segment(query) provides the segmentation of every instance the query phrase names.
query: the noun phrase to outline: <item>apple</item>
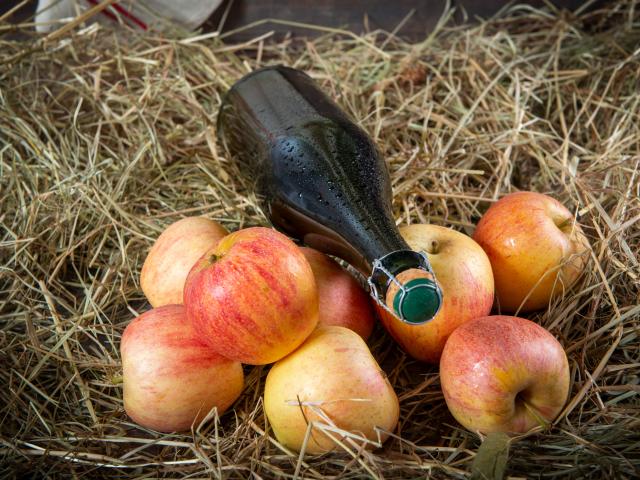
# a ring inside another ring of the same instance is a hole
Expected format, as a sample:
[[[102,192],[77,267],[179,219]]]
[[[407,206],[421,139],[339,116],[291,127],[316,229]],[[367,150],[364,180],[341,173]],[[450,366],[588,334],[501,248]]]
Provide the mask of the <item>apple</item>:
[[[360,285],[357,280],[336,262],[326,255],[314,249],[306,247],[300,247],[313,271],[318,291],[319,303],[319,325],[330,325],[343,326],[356,332],[365,340],[369,337],[375,324],[375,320],[372,303],[369,295]]]
[[[338,326],[321,326],[294,352],[274,365],[267,376],[264,393],[264,406],[266,415],[277,439],[282,445],[301,452],[309,424],[313,424],[305,449],[306,453],[316,454],[328,452],[337,446],[336,440],[343,440],[343,435],[335,431],[335,427],[373,441],[384,440],[397,424],[399,415],[399,401],[391,385],[361,337],[350,329]],[[326,427],[333,428],[330,432]]]
[[[162,232],[151,248],[146,258],[141,271],[140,279],[141,289],[153,307],[171,304],[182,304],[184,285],[187,276],[191,268],[204,252],[213,247],[222,238],[228,234],[226,229],[214,221],[204,217],[186,217],[172,224]]]
[[[493,303],[494,293],[493,276],[490,263],[484,251],[472,238],[454,230],[436,225],[414,224],[400,228],[400,233],[412,249],[426,253],[434,272],[436,279],[442,290],[443,298],[441,309],[431,321],[418,325],[407,324],[400,321],[379,306],[378,310],[382,323],[390,333],[407,353],[416,359],[427,362],[437,363],[449,335],[466,321],[489,314]],[[413,271],[403,272],[397,277],[400,283],[405,284],[413,278]],[[393,283],[387,293],[387,304],[394,298],[397,288]]]
[[[533,192],[518,192],[507,195],[491,206],[479,221],[473,237],[486,252],[491,262],[494,274],[498,307],[505,312],[526,312],[543,308],[549,304],[550,300],[573,285],[584,269],[586,260],[584,255],[588,247],[588,242],[572,213],[556,200],[546,195]]]
[[[453,332],[447,341],[440,363],[440,379],[447,406],[457,421],[470,430],[486,433],[496,432],[523,433],[536,426],[551,422],[559,414],[567,399],[569,391],[569,368],[566,355],[560,343],[544,328],[526,319],[506,316],[487,316],[467,322]]]
[[[147,311],[131,322],[124,331],[121,342],[121,353],[123,369],[124,407],[128,415],[141,426],[162,432],[184,431],[197,424],[216,406],[219,416],[232,405],[242,392],[244,380],[242,365],[217,354],[201,341],[186,316],[185,309],[183,305],[167,305]]]
[[[318,320],[318,295],[313,272],[304,255],[292,241],[282,234],[271,229],[260,227],[254,227],[235,232],[225,237],[212,249],[208,251],[196,262],[188,276],[184,292],[184,302],[188,316],[203,339],[219,354],[242,363],[258,365],[271,363],[285,356],[299,346],[316,327]]]

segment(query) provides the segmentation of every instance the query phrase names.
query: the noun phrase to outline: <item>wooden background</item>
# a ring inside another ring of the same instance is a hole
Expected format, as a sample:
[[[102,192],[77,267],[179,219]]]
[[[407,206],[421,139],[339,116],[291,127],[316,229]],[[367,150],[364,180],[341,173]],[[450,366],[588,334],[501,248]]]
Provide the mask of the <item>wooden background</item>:
[[[446,7],[446,0],[224,0],[223,5],[202,25],[205,31],[217,30],[224,12],[228,10],[224,25],[223,31],[230,31],[266,19],[273,19],[348,29],[359,34],[367,28],[371,30],[380,29],[391,31],[406,19],[398,33],[401,37],[411,40],[420,40],[432,30]],[[509,3],[503,0],[451,0],[451,6],[458,7],[455,21],[464,21],[464,11],[469,18],[490,16]],[[318,35],[319,31],[297,26],[279,24],[270,22],[237,33],[229,40],[234,41],[246,40],[267,32],[274,31],[276,39],[290,33],[296,36]],[[22,8],[13,14],[9,20],[18,23],[29,19],[36,10],[37,1],[30,1]],[[554,5],[572,12],[584,4],[585,0],[549,0]],[[0,16],[20,2],[16,0],[0,0]],[[544,5],[544,0],[522,0],[518,3],[526,3],[538,7]],[[592,8],[607,1],[599,0],[591,5]]]
[[[230,31],[264,19],[274,19],[342,28],[358,33],[365,30],[365,18],[370,30],[381,29],[391,32],[406,19],[398,33],[401,37],[411,40],[419,40],[425,37],[436,25],[447,5],[447,0],[245,0],[234,0],[225,21],[223,30]],[[512,2],[501,0],[451,0],[450,5],[458,7],[455,21],[464,21],[464,11],[468,17],[488,17]],[[316,35],[320,32],[299,27],[274,23],[267,23],[236,34],[233,39],[246,40],[269,31],[275,31],[277,38],[289,32],[295,35]],[[222,5],[203,26],[207,30],[216,30],[230,0],[225,0]],[[584,4],[585,0],[552,0],[550,3],[567,10],[572,11]],[[544,0],[526,0],[518,2],[540,7],[544,5]]]

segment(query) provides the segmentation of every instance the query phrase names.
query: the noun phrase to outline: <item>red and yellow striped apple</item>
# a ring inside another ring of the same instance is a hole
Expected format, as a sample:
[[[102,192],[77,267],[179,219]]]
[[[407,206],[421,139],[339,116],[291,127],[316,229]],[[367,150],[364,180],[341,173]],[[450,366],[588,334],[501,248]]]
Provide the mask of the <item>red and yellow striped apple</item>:
[[[121,352],[123,368],[124,406],[128,415],[141,426],[163,432],[183,431],[200,422],[214,406],[221,415],[242,393],[244,378],[241,364],[218,355],[199,339],[191,323],[187,320],[184,307],[180,305],[167,305],[147,311],[131,322],[124,331],[121,343]]]
[[[189,272],[197,260],[202,256],[204,252],[216,245],[219,240],[228,234],[226,229],[214,221],[204,217],[186,217],[172,224],[163,231],[151,248],[146,258],[141,271],[140,282],[142,290],[152,306],[157,307],[164,305],[183,303],[183,293],[185,281]]]
[[[381,320],[388,331],[408,354],[419,360],[434,363],[438,362],[448,336],[460,325],[472,319],[489,314],[493,303],[494,289],[492,272],[490,262],[481,247],[468,236],[448,228],[434,225],[416,224],[400,228],[401,234],[413,250],[426,252],[443,293],[443,303],[440,311],[430,322],[420,325],[411,325],[400,322],[383,309],[378,307]],[[397,278],[403,284],[412,279],[411,272],[402,272]],[[393,284],[387,293],[388,305],[398,289]]]
[[[304,255],[290,239],[274,230],[261,227],[254,227],[235,232],[222,239],[215,248],[208,251],[198,260],[189,274],[185,286],[184,301],[188,316],[203,339],[218,353],[231,359],[254,365],[271,363],[285,356],[299,346],[316,327],[318,320],[318,296],[313,272]]]
[[[312,248],[302,247],[301,249],[310,265],[313,271],[318,291],[319,303],[319,325],[328,326],[332,325],[346,327],[356,332],[366,341],[373,329],[375,322],[371,297],[360,285],[355,278],[346,271],[336,262],[326,255]]]
[[[392,387],[362,338],[352,330],[337,326],[319,326],[297,350],[274,365],[267,376],[264,394],[264,406],[266,415],[278,441],[287,447],[297,451],[302,449],[309,424],[314,422],[306,447],[306,453],[316,454],[328,452],[337,446],[336,440],[344,440],[342,434],[321,427],[336,427],[376,442],[379,438],[384,441],[388,433],[395,428],[399,415],[399,401]]]
[[[585,255],[588,243],[579,225],[575,223],[572,213],[556,200],[546,195],[533,192],[516,192],[504,197],[490,207],[479,222],[473,236],[486,252],[491,262],[495,279],[496,295],[499,307],[504,312],[527,312],[545,307],[554,296],[560,295],[576,281],[584,269],[586,260]]]
[[[523,433],[534,427],[554,420],[565,404],[569,391],[569,368],[566,355],[560,343],[543,327],[523,318],[503,316],[489,316],[467,322],[452,333],[447,342],[440,363],[440,376],[442,388],[448,408],[456,419],[469,430],[487,433],[494,432]]]

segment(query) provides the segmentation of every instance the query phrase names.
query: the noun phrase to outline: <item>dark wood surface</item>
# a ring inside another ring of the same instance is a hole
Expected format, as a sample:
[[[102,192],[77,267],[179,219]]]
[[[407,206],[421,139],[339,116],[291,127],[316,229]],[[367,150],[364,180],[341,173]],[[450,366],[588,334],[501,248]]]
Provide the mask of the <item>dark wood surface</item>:
[[[220,24],[224,12],[229,8],[224,24],[223,31],[233,31],[251,24],[269,19],[273,19],[341,28],[358,33],[362,32],[366,29],[392,31],[402,23],[402,27],[398,31],[399,36],[414,41],[424,38],[435,26],[441,17],[446,7],[446,0],[276,0],[225,0],[222,6],[205,24],[205,30],[216,30]],[[478,17],[489,17],[511,2],[500,0],[453,0],[450,5],[457,7],[454,21],[461,21]],[[275,38],[280,37],[289,32],[296,36],[316,35],[322,32],[298,26],[280,24],[276,22],[269,22],[239,32],[233,36],[233,40],[246,40],[271,31],[275,31]],[[585,0],[552,0],[549,2],[560,8],[572,11],[583,5]],[[544,0],[526,0],[518,2],[540,7],[545,4]]]
[[[445,8],[446,0],[224,0],[223,5],[202,25],[205,31],[217,30],[226,11],[223,31],[230,32],[267,19],[275,19],[286,22],[293,22],[340,28],[359,33],[368,30],[382,29],[391,32],[403,23],[397,34],[407,40],[418,41],[426,36],[435,27]],[[268,22],[241,31],[228,38],[229,41],[244,41],[273,30],[276,40],[290,33],[295,36],[310,36],[319,35],[320,31],[293,25],[274,22]],[[452,0],[451,5],[457,8],[454,21],[490,16],[509,3],[503,0]],[[17,23],[27,20],[33,15],[37,2],[33,0],[13,15],[10,21]],[[560,8],[572,11],[584,4],[584,0],[549,0]],[[18,0],[0,0],[0,15],[19,3]],[[544,0],[522,0],[518,3],[526,3],[538,7],[544,5]],[[607,0],[601,0],[594,5],[603,3]]]
[[[20,23],[28,20],[34,15],[37,5],[37,1],[30,1],[14,12],[8,20],[13,23]],[[13,8],[21,2],[18,0],[0,0],[0,16],[1,16]]]
[[[234,30],[261,20],[273,19],[339,28],[359,33],[363,32],[367,26],[369,30],[383,29],[391,32],[411,13],[401,29],[403,34],[413,38],[420,38],[432,30],[445,9],[446,0],[417,1],[413,0],[334,0],[312,1],[263,0],[258,2],[249,0],[234,0],[224,25],[224,31]],[[289,31],[295,35],[318,35],[319,31],[296,26],[279,24],[270,22],[239,33],[235,37],[239,39],[246,39],[270,31],[275,31],[277,37]],[[227,0],[205,25],[207,29],[215,30],[218,26],[225,8],[230,4]]]

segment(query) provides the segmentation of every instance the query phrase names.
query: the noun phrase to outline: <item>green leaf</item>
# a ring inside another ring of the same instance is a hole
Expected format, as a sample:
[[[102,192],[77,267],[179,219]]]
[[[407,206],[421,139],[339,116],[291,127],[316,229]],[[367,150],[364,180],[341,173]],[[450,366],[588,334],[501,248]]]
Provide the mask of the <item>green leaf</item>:
[[[477,452],[471,468],[471,480],[503,480],[508,459],[509,448],[510,444],[510,438],[507,434],[500,432],[495,432],[489,434],[482,443]]]

